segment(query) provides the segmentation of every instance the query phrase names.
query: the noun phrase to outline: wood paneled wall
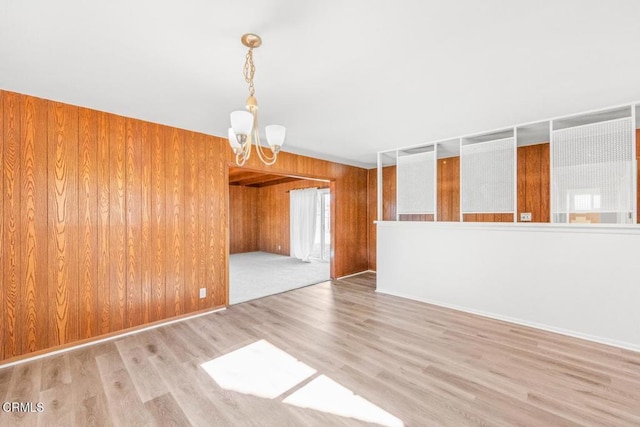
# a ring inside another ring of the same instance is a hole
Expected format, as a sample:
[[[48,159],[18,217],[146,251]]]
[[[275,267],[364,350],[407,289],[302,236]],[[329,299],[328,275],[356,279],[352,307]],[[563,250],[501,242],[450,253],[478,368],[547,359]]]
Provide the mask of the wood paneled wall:
[[[0,361],[152,322],[227,304],[228,286],[228,168],[234,159],[226,139],[210,136],[0,90],[0,282]],[[367,270],[367,235],[366,230],[367,170],[284,153],[276,165],[267,168],[252,158],[247,167],[270,172],[332,179],[335,183],[336,213],[336,236],[332,278]],[[207,298],[198,299],[198,289],[207,288]]]
[[[377,252],[377,231],[375,222],[377,219],[377,169],[368,169],[367,184],[367,238],[368,244],[367,249],[368,269],[376,272],[377,266],[376,258]]]
[[[481,213],[479,214],[463,214],[463,218],[464,222],[514,222],[514,217],[513,213]]]
[[[263,220],[259,208],[260,203],[259,192],[259,188],[246,186],[229,185],[229,240],[230,254],[258,251],[260,250],[260,224]]]
[[[549,143],[545,143],[530,146],[518,147],[517,156],[517,192],[518,196],[517,201],[517,219],[520,220],[520,213],[524,212],[528,212],[532,214],[532,222],[550,222],[550,147]]]
[[[456,222],[460,220],[460,157],[450,157],[452,158],[439,159],[437,166],[437,174],[438,178],[437,187],[438,221],[452,221]]]
[[[230,207],[230,241],[230,254],[236,253],[260,251],[289,256],[290,252],[290,203],[289,190],[314,187],[321,188],[329,188],[329,182],[301,179],[281,184],[257,187],[234,185],[229,185]]]
[[[315,187],[320,188],[328,188],[329,184],[328,182],[305,180],[291,182],[277,185],[267,186],[259,188],[259,201],[258,216],[260,224],[259,233],[259,250],[266,252],[290,256],[290,190]]]

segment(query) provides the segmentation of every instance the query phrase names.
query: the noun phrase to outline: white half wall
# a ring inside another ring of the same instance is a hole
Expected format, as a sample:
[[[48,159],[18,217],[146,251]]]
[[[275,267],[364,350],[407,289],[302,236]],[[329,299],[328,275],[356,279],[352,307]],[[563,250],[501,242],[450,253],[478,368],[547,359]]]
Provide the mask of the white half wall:
[[[533,224],[432,223],[427,222],[377,222],[377,291],[540,328],[625,348],[640,351],[640,227]]]

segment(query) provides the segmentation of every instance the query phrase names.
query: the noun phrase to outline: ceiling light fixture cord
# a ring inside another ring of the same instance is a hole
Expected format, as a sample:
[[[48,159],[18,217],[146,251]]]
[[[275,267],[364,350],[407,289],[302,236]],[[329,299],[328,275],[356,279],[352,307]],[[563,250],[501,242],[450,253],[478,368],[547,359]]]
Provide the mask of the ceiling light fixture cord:
[[[255,72],[255,66],[253,60],[253,48],[249,48],[248,52],[246,56],[244,67],[244,74],[245,80],[249,85],[249,92],[250,96],[254,96],[255,92],[254,84],[253,80]]]

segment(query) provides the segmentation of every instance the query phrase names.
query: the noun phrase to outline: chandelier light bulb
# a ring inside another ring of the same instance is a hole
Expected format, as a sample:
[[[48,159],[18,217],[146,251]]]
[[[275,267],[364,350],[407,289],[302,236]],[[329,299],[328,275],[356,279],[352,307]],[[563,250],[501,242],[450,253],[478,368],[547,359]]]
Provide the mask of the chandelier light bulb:
[[[267,141],[270,146],[280,148],[284,142],[286,131],[286,127],[279,125],[270,125],[265,127],[265,132]]]
[[[249,135],[253,129],[254,119],[253,115],[249,112],[240,110],[238,111],[233,111],[230,115],[231,127],[233,131],[237,135]]]

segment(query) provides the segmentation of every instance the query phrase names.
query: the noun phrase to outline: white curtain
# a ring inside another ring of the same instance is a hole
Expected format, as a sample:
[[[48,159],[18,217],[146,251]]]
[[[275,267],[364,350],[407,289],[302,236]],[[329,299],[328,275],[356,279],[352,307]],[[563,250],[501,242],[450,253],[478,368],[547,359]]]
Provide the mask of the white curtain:
[[[309,257],[313,248],[316,229],[317,204],[318,192],[317,188],[307,188],[309,189],[294,190],[290,191],[290,238],[291,256],[302,260],[306,262],[310,262]]]

